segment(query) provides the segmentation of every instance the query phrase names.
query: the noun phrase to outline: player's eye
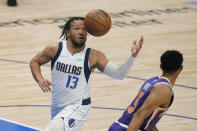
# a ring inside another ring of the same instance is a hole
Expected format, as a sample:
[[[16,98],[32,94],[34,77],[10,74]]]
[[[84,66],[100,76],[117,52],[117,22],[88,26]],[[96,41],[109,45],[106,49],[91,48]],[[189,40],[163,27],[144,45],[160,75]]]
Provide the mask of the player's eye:
[[[74,30],[79,30],[79,27],[74,26],[73,29]]]

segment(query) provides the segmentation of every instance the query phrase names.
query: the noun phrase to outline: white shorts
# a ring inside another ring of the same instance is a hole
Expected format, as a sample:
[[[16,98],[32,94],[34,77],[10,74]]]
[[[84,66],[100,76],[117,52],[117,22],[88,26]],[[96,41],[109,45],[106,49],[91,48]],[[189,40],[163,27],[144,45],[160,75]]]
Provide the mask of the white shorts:
[[[49,124],[45,129],[44,131],[79,131],[80,127],[87,121],[90,114],[91,108],[91,104],[87,105],[82,105],[80,101],[79,103],[75,104],[69,105],[65,107],[53,118]]]

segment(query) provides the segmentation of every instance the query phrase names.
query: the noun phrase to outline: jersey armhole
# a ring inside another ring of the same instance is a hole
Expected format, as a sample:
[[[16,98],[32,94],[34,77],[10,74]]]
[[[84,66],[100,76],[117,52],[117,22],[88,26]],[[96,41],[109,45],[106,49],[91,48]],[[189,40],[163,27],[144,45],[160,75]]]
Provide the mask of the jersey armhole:
[[[59,42],[58,47],[58,49],[54,57],[51,61],[51,70],[52,70],[54,65],[62,50],[62,42]]]
[[[87,84],[88,83],[89,77],[91,73],[91,71],[89,65],[89,59],[90,49],[89,47],[86,51],[84,63],[84,72],[86,80]]]
[[[169,88],[171,89],[172,94],[171,95],[171,99],[169,104],[167,108],[165,108],[166,109],[170,107],[173,101],[174,97],[174,93],[172,88],[171,85],[165,82],[159,82],[153,86],[154,89],[155,85],[162,83],[162,84],[166,84],[168,87]],[[165,109],[162,107],[158,106],[160,107],[158,108],[162,108]]]

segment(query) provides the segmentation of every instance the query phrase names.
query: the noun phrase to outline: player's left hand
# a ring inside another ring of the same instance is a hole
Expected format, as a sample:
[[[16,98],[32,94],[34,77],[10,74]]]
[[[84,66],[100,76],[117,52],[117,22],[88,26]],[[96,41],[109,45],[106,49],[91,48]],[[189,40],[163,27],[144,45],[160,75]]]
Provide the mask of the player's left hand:
[[[142,37],[144,36],[141,36],[140,40],[137,45],[137,40],[134,40],[133,45],[131,49],[131,52],[133,57],[137,57],[137,56],[139,52],[142,47],[144,38]]]

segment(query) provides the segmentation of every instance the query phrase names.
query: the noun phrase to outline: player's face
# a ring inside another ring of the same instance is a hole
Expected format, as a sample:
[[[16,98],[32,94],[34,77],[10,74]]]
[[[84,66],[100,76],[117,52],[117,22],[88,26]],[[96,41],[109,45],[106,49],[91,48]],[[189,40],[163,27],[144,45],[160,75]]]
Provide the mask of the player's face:
[[[82,20],[76,20],[72,22],[71,25],[70,31],[68,33],[68,39],[69,37],[74,47],[78,48],[82,47],[85,43],[87,38],[87,32],[85,28],[84,21]]]

